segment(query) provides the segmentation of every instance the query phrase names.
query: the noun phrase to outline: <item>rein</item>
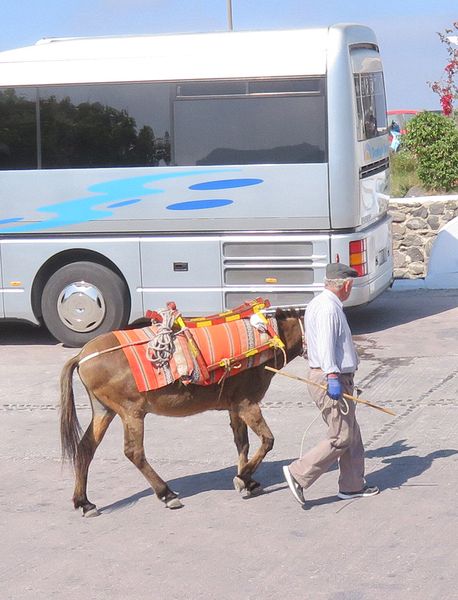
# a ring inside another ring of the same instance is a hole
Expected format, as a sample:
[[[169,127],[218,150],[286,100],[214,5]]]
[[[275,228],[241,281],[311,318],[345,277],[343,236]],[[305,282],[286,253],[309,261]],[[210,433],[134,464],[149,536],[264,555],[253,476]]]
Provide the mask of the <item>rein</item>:
[[[302,347],[302,352],[301,356],[304,358],[307,358],[307,348],[305,332],[304,326],[302,320],[302,318],[298,319],[301,331]]]

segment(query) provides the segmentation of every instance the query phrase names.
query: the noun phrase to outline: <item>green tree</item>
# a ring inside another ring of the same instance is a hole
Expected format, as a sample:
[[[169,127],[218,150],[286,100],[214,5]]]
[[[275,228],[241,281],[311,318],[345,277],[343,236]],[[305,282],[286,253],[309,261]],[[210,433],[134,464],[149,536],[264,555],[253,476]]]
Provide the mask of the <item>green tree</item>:
[[[425,111],[415,116],[409,123],[403,140],[408,149],[412,152],[418,163],[417,174],[422,184],[428,189],[451,191],[458,183],[458,129],[454,121],[442,115]]]
[[[162,160],[165,164],[169,165],[171,160],[171,150],[170,135],[168,131],[165,131],[163,138],[157,138],[156,143],[155,155],[156,159],[156,166]]]
[[[33,91],[27,98],[13,89],[0,90],[0,169],[33,169],[38,167],[37,146],[37,131],[40,132],[42,168],[69,168],[134,166],[158,166],[160,159],[170,164],[170,136],[166,131],[164,137],[156,139],[152,128],[146,124],[137,132],[136,120],[124,109],[119,109],[97,102],[73,103],[70,97],[57,98],[55,95],[41,96],[39,101]],[[37,124],[37,107],[39,107],[39,128]]]
[[[11,88],[0,92],[0,168],[4,169],[15,168],[20,169],[35,168],[37,160],[36,121],[36,114],[35,101],[19,95]]]
[[[157,166],[157,163],[155,155],[155,137],[153,129],[149,126],[145,125],[139,131],[133,153],[135,157],[135,164]]]
[[[131,153],[137,139],[135,120],[128,115],[126,111],[103,105],[98,102],[84,102],[77,105],[73,104],[69,98],[58,100],[54,95],[40,101],[43,167],[89,167],[94,166],[98,167],[130,164],[134,161]]]

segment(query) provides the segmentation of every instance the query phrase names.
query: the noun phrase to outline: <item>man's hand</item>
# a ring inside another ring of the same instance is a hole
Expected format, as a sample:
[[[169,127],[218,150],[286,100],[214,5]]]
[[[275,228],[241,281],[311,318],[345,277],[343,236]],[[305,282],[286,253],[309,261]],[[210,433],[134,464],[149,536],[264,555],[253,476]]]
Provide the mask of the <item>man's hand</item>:
[[[330,398],[334,400],[339,400],[342,395],[342,385],[337,374],[329,374],[327,377],[327,393]]]

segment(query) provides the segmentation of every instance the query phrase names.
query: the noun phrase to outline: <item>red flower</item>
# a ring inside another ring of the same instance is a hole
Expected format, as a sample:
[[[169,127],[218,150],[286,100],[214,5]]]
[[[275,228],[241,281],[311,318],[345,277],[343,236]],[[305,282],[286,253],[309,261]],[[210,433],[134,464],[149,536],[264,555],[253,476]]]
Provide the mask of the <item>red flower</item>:
[[[452,114],[453,109],[452,102],[453,98],[451,94],[449,93],[441,96],[440,100],[442,108],[442,111],[445,116],[448,116]]]

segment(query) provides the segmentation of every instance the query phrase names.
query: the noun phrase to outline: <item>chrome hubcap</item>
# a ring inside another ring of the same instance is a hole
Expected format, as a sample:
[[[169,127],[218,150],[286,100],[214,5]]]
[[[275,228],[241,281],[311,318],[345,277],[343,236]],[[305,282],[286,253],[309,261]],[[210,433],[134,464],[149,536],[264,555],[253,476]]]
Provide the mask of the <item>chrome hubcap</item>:
[[[57,303],[57,311],[62,322],[70,329],[77,332],[90,332],[97,328],[102,322],[106,313],[105,303],[100,290],[95,286],[82,281],[78,282],[74,282],[65,287],[59,296]]]

